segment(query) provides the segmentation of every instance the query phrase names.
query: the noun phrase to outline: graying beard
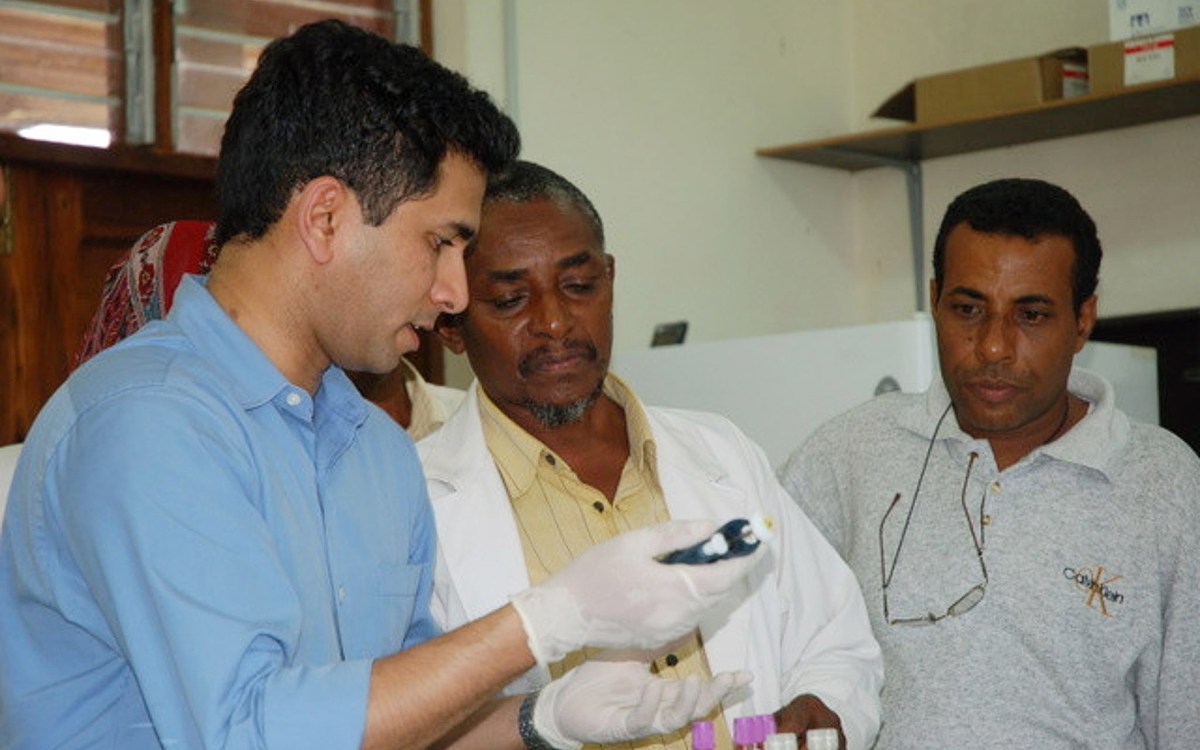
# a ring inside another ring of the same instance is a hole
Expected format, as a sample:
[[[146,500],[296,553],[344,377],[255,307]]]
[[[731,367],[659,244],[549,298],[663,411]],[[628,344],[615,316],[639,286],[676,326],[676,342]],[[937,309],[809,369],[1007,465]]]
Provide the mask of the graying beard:
[[[554,428],[575,423],[581,420],[586,411],[598,398],[602,391],[602,385],[587,396],[569,404],[563,405],[544,403],[527,400],[523,404],[538,421],[546,428]]]

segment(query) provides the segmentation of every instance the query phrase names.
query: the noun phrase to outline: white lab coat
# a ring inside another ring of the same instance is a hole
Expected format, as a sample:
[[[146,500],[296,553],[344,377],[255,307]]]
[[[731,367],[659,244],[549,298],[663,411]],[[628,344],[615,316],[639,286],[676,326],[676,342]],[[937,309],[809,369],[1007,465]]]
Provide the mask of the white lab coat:
[[[1,527],[8,495],[22,446],[21,442],[0,447],[0,525]]]
[[[712,671],[750,670],[754,676],[751,695],[726,707],[726,718],[773,712],[799,694],[814,693],[841,717],[850,748],[866,748],[878,729],[883,667],[856,578],[778,483],[762,450],[722,416],[647,407],[647,413],[657,450],[659,476],[672,519],[707,518],[720,522],[760,511],[776,520],[776,535],[768,555],[747,587],[749,593],[729,611],[714,612],[700,627]],[[530,586],[514,518],[503,482],[487,449],[481,428],[477,390],[472,386],[462,407],[436,432],[418,444],[436,519],[439,547],[432,614],[449,630],[506,605],[509,595]],[[508,692],[527,691],[547,682],[549,673],[536,667],[509,687]]]

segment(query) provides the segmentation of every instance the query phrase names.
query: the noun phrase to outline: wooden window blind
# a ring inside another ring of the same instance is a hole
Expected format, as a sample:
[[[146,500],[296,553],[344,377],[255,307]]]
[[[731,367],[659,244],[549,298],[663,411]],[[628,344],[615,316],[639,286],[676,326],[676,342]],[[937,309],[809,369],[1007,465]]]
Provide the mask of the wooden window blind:
[[[32,125],[51,124],[92,128],[109,135],[114,143],[152,141],[156,151],[215,155],[234,94],[251,72],[263,47],[272,39],[287,34],[305,23],[335,17],[393,39],[426,40],[430,37],[428,0],[0,0],[0,130],[19,132]],[[155,61],[145,83],[126,76],[139,64],[126,65],[151,55]],[[151,102],[148,118],[137,106],[128,111],[126,85],[134,86],[132,103]],[[153,33],[143,38],[135,19],[148,18],[153,7]]]
[[[67,125],[117,133],[122,129],[123,79],[122,0],[63,0],[58,2],[6,2],[0,5],[0,129],[18,131],[37,125]]]
[[[174,20],[174,143],[178,151],[215,155],[218,151],[220,138],[234,95],[250,74],[262,49],[271,39],[288,34],[300,25],[325,18],[337,18],[368,29],[388,38],[395,38],[396,13],[394,0],[208,0],[176,1]]]

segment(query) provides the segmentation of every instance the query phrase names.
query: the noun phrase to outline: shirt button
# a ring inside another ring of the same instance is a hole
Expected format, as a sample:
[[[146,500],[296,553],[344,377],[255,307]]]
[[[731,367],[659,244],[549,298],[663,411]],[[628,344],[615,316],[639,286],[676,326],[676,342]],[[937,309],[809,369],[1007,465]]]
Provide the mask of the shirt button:
[[[605,508],[604,504],[600,501],[595,501],[593,504],[594,509],[598,512],[604,512]]]
[[[997,480],[992,483],[990,487],[992,491],[997,493],[1001,491],[1002,487],[1001,482]]]
[[[985,526],[989,526],[992,521],[992,517],[988,514],[983,515],[981,520],[981,524]]]
[[[286,400],[289,405],[294,407],[299,405],[302,400],[301,396],[295,392],[291,392],[287,395]]]
[[[344,587],[338,587],[338,598],[339,602],[343,602],[346,596],[346,592]]]
[[[555,457],[551,454],[546,454],[546,460],[549,465],[554,466],[557,464]]]
[[[674,654],[668,654],[665,658],[665,662],[668,667],[673,667],[677,665],[679,661],[678,657]]]

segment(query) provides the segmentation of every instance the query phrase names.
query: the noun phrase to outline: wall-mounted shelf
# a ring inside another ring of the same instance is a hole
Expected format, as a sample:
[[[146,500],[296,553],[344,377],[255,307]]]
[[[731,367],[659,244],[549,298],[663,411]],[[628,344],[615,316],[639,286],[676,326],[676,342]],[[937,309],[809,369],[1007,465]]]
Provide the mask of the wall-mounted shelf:
[[[852,171],[877,167],[898,161],[918,162],[928,159],[1113,129],[1200,114],[1200,77],[1146,84],[1113,93],[1058,100],[996,116],[971,119],[931,126],[914,124],[756,150],[760,156],[779,158]]]
[[[912,124],[756,150],[759,156],[784,159],[854,172],[884,166],[901,168],[906,177],[912,259],[917,310],[924,310],[922,196],[921,162],[930,159],[1132,126],[1200,114],[1200,78],[1185,78],[1140,85],[1116,92],[1053,101],[1003,114],[933,125]]]

